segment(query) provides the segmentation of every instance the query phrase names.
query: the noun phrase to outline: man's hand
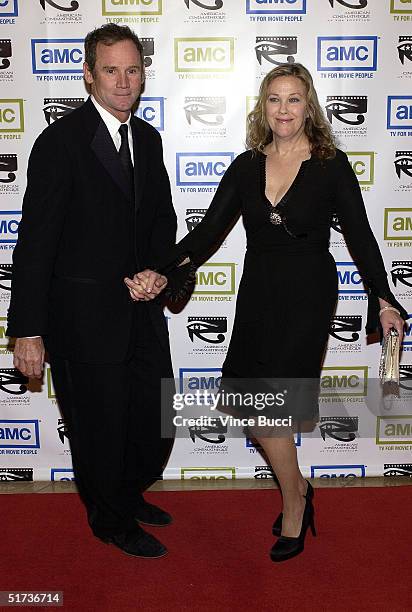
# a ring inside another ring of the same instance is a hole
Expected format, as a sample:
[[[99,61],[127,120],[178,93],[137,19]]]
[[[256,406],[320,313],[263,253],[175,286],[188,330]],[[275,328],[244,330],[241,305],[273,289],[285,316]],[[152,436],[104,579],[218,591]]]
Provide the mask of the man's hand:
[[[15,344],[13,364],[23,374],[28,377],[41,378],[43,370],[45,351],[43,341],[41,337],[35,338],[17,338]]]
[[[167,284],[167,277],[148,269],[146,269],[134,275],[132,279],[126,277],[124,281],[129,290],[130,295],[134,301],[148,301],[153,299],[163,291]]]

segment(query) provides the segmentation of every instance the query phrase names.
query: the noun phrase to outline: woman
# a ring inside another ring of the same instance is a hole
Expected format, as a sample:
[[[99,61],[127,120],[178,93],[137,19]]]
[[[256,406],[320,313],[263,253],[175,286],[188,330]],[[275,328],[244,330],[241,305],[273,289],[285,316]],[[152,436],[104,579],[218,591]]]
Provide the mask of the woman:
[[[242,279],[239,288],[234,326],[228,353],[222,369],[222,380],[238,378],[284,378],[319,379],[330,322],[337,300],[337,276],[335,263],[328,249],[332,216],[337,214],[348,245],[369,293],[367,332],[377,328],[379,319],[385,335],[394,326],[402,336],[406,313],[391,293],[379,249],[368,222],[358,182],[345,154],[335,147],[329,126],[320,107],[310,74],[301,64],[279,65],[266,75],[261,85],[256,107],[248,116],[247,139],[248,150],[237,157],[226,172],[203,221],[170,252],[157,268],[167,273],[184,262],[178,273],[182,276],[184,267],[196,268],[241,212],[247,235],[247,248]],[[263,448],[280,484],[284,509],[273,525],[273,533],[280,536],[271,550],[272,561],[281,561],[295,556],[303,550],[306,531],[310,525],[314,529],[313,489],[300,473],[293,435],[277,437],[260,435],[258,430],[255,435]],[[126,281],[133,297],[137,297],[135,291],[147,286],[147,278],[138,274],[133,281]]]

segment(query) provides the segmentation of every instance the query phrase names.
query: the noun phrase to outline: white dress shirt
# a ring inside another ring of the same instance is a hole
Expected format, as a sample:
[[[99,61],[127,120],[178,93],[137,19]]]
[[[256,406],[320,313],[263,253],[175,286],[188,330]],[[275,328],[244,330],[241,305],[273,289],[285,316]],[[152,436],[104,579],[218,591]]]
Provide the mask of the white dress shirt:
[[[121,143],[121,137],[118,130],[122,124],[117,118],[104,108],[97,102],[93,96],[91,96],[91,100],[94,105],[96,109],[99,113],[107,128],[113,141],[117,151],[119,151]],[[131,118],[131,113],[129,117],[125,123],[128,125],[128,139],[132,162],[134,165],[133,144],[132,133],[130,124]]]

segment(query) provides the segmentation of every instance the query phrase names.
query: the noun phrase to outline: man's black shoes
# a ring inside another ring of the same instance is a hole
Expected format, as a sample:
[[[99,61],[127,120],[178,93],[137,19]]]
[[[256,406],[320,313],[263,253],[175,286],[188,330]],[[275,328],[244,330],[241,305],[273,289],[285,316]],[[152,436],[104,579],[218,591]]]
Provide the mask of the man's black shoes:
[[[136,524],[136,528],[127,532],[121,534],[110,536],[99,536],[102,541],[106,543],[115,545],[128,555],[144,558],[158,558],[167,554],[167,548],[162,544],[153,536],[145,531]]]
[[[146,502],[139,504],[135,514],[135,519],[140,523],[147,525],[160,527],[161,526],[166,526],[171,524],[173,519],[170,514],[155,505]]]

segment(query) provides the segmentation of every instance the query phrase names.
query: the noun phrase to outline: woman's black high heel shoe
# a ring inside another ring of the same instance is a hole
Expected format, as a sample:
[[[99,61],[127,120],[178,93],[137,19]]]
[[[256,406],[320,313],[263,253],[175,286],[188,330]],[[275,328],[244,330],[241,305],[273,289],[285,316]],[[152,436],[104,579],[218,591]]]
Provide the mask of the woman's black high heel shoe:
[[[304,543],[307,530],[310,526],[313,536],[316,536],[316,531],[314,521],[314,509],[312,501],[308,494],[305,496],[306,500],[302,521],[302,524],[299,536],[297,537],[280,536],[270,551],[270,556],[273,562],[280,562],[294,557],[301,553],[304,549]]]
[[[280,536],[282,527],[283,513],[281,512],[276,519],[273,524],[272,529],[272,534],[275,536]],[[314,490],[312,486],[309,481],[306,481],[308,486],[307,489],[306,495],[304,497],[310,498],[312,501],[314,494]]]

